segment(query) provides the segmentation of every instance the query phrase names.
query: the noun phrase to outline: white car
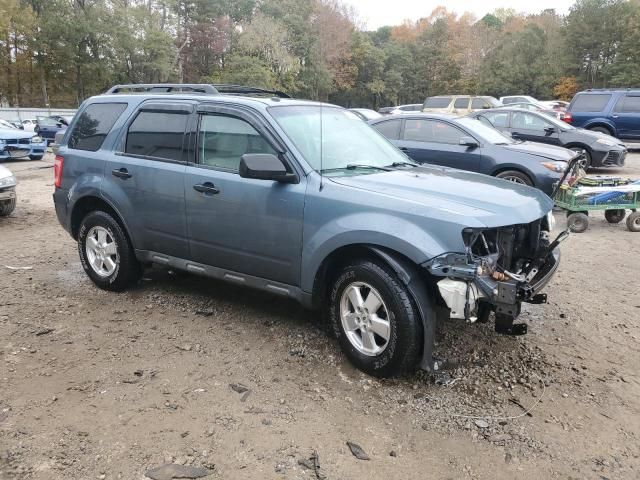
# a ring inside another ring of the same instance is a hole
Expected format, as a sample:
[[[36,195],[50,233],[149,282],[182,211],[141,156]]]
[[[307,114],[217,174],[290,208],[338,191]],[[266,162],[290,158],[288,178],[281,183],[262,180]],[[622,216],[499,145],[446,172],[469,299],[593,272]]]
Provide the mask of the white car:
[[[35,119],[23,119],[22,122],[25,131],[34,131],[37,124],[37,120]]]
[[[11,214],[15,208],[16,200],[15,188],[17,183],[16,177],[12,173],[12,172],[5,167],[0,165],[0,216],[7,216]]]
[[[499,101],[505,106],[510,104],[519,103],[519,104],[524,103],[539,104],[539,101],[533,97],[526,95],[518,95],[516,96],[506,96],[500,97]]]
[[[410,114],[422,111],[423,104],[408,104],[406,105],[401,105],[394,107],[387,107],[378,111],[384,115],[406,114]]]

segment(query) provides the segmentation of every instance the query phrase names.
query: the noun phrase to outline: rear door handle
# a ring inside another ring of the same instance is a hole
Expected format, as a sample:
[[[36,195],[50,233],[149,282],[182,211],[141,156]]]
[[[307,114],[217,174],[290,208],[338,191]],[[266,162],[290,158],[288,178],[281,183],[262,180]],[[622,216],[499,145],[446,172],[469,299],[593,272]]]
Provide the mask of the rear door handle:
[[[198,191],[198,192],[211,195],[219,193],[219,189],[214,186],[215,185],[210,182],[206,182],[202,184],[197,184],[193,186],[194,190]]]
[[[619,115],[612,115],[612,118],[619,118]]]
[[[132,173],[131,175],[126,168],[119,168],[121,169],[116,169],[112,170],[112,175],[122,179],[127,179],[132,177]]]

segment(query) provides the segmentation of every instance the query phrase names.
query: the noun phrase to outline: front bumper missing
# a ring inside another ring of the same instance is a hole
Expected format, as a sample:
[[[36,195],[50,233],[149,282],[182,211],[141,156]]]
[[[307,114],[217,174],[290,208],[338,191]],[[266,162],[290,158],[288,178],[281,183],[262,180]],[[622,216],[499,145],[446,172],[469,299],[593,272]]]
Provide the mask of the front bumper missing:
[[[483,271],[482,265],[477,262],[470,262],[466,254],[447,254],[437,257],[424,265],[432,275],[445,278],[438,282],[439,290],[449,309],[452,318],[458,318],[473,322],[479,319],[483,312],[487,315],[491,311],[511,322],[519,316],[522,302],[537,303],[546,303],[546,296],[540,293],[553,277],[560,263],[560,250],[557,244],[565,238],[561,235],[551,246],[544,258],[537,262],[536,270],[530,269],[523,279],[505,278],[499,281]],[[482,303],[490,308],[480,308]]]

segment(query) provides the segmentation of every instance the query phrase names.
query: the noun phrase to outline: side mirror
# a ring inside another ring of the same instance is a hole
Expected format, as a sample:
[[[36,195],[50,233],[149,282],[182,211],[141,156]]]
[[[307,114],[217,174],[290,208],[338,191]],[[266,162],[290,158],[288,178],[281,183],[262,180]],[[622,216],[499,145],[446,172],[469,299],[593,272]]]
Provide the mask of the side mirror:
[[[459,144],[470,148],[475,148],[479,146],[478,142],[473,138],[469,136],[465,136],[460,139]]]
[[[552,134],[557,133],[557,129],[554,127],[546,127],[544,130],[547,135],[551,135]]]
[[[58,128],[62,128],[63,127],[63,123],[59,122],[57,122],[56,125]]]
[[[239,173],[240,177],[261,180],[270,180],[285,183],[297,183],[298,179],[295,174],[287,172],[285,165],[279,158],[272,154],[261,154],[253,153],[242,155],[239,167]]]
[[[490,109],[493,108],[489,105],[485,104],[480,108],[485,109]]]

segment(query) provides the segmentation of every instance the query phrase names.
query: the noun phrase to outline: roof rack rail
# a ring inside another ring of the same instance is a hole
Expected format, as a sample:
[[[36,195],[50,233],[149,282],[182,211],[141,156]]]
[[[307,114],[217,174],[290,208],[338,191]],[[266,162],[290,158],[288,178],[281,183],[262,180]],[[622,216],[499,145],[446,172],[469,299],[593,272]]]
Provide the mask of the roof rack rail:
[[[292,98],[284,92],[277,90],[264,89],[260,88],[231,84],[213,84],[213,86],[218,92],[222,94],[251,96],[254,95],[272,95],[281,98]]]
[[[586,91],[595,91],[593,92],[602,91],[625,91],[640,90],[640,87],[614,87],[610,88],[594,88],[586,89]]]
[[[107,90],[106,94],[129,93],[192,93],[215,94],[219,93],[215,87],[209,84],[187,84],[165,83],[153,83],[151,84],[126,84],[116,85]]]

